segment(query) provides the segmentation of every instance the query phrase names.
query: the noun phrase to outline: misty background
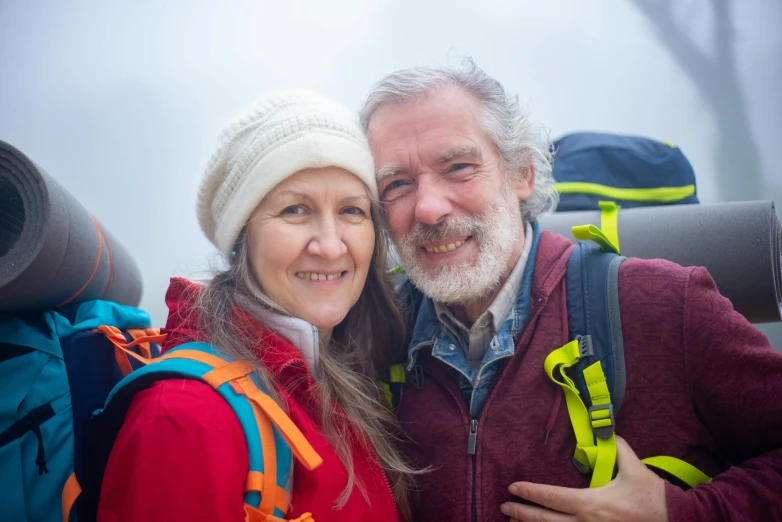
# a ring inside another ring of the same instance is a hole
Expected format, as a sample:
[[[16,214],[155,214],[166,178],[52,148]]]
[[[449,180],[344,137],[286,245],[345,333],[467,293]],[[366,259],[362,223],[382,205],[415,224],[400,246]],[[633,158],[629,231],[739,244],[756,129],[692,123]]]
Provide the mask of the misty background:
[[[678,144],[694,166],[701,202],[773,199],[782,207],[782,3],[778,0],[549,0],[415,1],[411,0],[143,1],[132,2],[96,1],[0,0],[0,137],[31,157],[72,193],[134,256],[144,276],[143,308],[151,313],[154,326],[163,326],[167,313],[164,296],[170,276],[202,277],[218,256],[197,225],[194,208],[199,181],[225,121],[266,91],[283,87],[314,88],[357,110],[374,81],[394,69],[415,65],[458,63],[465,54],[528,103],[534,118],[545,122],[554,138],[571,131],[589,130],[636,134]],[[760,326],[778,349],[782,349],[782,324]]]

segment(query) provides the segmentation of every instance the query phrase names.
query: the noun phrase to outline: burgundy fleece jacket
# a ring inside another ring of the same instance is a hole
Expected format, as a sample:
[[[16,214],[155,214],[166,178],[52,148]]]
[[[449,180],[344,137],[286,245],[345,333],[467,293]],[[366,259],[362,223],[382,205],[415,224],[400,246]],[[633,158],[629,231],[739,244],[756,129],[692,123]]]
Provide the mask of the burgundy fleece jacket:
[[[617,416],[616,430],[641,458],[657,455],[675,456],[693,464],[714,478],[713,482],[686,491],[668,482],[666,490],[669,521],[782,521],[782,354],[773,350],[765,336],[744,319],[719,292],[705,268],[685,268],[663,260],[628,259],[620,268],[619,293],[626,359],[627,387],[623,405]],[[518,500],[507,492],[508,484],[522,480],[572,487],[587,487],[589,478],[581,475],[570,461],[576,444],[566,409],[557,396],[562,391],[547,378],[542,367],[546,355],[567,342],[567,327],[565,271],[571,246],[568,240],[544,231],[538,247],[528,323],[519,335],[515,352],[498,375],[478,420],[476,455],[467,455],[470,420],[452,368],[423,352],[419,358],[425,374],[422,390],[408,385],[398,412],[403,427],[413,442],[406,451],[416,466],[432,466],[433,471],[420,476],[415,504],[416,520],[507,521],[498,508],[503,501]]]

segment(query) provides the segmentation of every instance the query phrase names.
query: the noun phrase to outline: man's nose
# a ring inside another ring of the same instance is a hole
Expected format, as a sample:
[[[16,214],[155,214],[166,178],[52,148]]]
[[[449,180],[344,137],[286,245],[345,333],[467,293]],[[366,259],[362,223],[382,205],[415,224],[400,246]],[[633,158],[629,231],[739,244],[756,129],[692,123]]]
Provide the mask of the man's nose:
[[[418,182],[416,197],[415,218],[417,222],[432,225],[439,223],[445,217],[452,213],[453,208],[449,200],[444,186],[441,184],[424,176],[420,176]]]

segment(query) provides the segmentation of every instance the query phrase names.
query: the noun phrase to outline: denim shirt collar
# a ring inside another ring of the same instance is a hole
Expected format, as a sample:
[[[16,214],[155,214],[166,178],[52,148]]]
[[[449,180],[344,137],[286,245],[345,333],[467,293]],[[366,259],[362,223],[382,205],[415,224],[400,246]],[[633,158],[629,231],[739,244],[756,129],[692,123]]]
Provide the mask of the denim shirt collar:
[[[407,369],[412,370],[416,363],[419,351],[426,347],[432,347],[432,355],[466,375],[465,369],[466,363],[463,351],[454,349],[459,343],[445,329],[440,327],[433,301],[424,294],[420,305],[408,350]],[[496,336],[492,341],[491,347],[481,364],[481,369],[475,378],[480,379],[483,368],[500,359],[512,356],[515,350],[515,339],[526,323],[529,314],[531,289],[536,260],[536,256],[541,230],[537,221],[532,221],[533,239],[517,299],[511,314],[502,324]]]

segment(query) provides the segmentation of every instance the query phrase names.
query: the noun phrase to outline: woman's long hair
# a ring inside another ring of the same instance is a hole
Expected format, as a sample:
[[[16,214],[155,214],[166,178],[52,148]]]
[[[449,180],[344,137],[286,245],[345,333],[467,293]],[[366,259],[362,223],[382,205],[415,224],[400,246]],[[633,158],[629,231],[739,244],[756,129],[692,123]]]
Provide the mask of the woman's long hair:
[[[343,321],[333,329],[332,339],[320,339],[318,393],[320,400],[320,428],[347,470],[348,478],[346,487],[334,504],[337,509],[343,508],[355,486],[368,499],[365,486],[356,480],[351,449],[353,443],[371,446],[388,478],[395,499],[406,520],[411,518],[409,491],[412,485],[412,475],[419,473],[408,465],[394,445],[401,440],[401,433],[375,382],[379,372],[392,360],[392,353],[403,349],[404,323],[386,272],[388,239],[381,224],[382,214],[376,203],[371,211],[375,233],[375,244],[370,268],[365,285],[356,304],[352,307]],[[246,226],[238,241],[230,267],[216,274],[205,286],[196,300],[195,307],[201,330],[208,340],[230,357],[251,363],[265,390],[285,409],[275,390],[272,377],[257,356],[258,332],[251,331],[234,315],[237,309],[247,309],[248,302],[274,312],[289,315],[263,291],[253,273]],[[335,415],[333,404],[337,405],[343,414]]]

